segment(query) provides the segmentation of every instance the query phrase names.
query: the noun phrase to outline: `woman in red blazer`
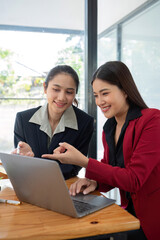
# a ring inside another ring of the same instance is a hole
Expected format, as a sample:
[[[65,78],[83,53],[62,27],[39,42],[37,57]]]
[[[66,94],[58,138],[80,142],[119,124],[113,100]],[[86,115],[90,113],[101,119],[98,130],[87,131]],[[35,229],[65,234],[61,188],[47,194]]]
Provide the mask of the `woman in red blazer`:
[[[98,188],[99,191],[105,192],[115,187],[120,188],[121,200],[121,206],[140,219],[141,229],[133,234],[128,234],[128,239],[147,239],[152,240],[159,239],[160,233],[160,222],[159,218],[160,214],[160,137],[160,111],[156,109],[149,109],[139,93],[129,70],[125,64],[117,61],[106,63],[97,69],[93,76],[92,85],[96,103],[100,108],[108,120],[106,122],[103,128],[103,136],[104,154],[103,158],[100,162],[94,159],[90,158],[89,159],[72,146],[65,143],[60,143],[60,147],[55,150],[53,155],[43,155],[46,157],[57,159],[63,163],[76,164],[86,168],[86,178],[80,179],[71,186],[70,191],[70,195],[75,195],[81,191],[86,194]]]

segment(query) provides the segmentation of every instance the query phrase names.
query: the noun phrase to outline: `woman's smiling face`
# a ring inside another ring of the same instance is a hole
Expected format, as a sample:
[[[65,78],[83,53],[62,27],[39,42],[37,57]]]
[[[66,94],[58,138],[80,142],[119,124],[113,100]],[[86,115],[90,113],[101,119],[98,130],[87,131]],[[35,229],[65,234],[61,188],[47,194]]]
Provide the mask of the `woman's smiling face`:
[[[127,97],[127,95],[120,89],[115,85],[110,84],[106,81],[96,78],[93,82],[92,86],[96,105],[100,107],[101,110],[107,119],[108,118],[114,117],[117,118],[121,117],[125,114],[126,116],[126,111],[128,111],[129,106],[126,99]]]
[[[75,98],[76,92],[76,85],[74,80],[69,74],[62,73],[58,74],[57,74],[53,79],[49,81],[48,86],[46,89],[44,83],[44,91],[47,96],[48,103],[48,107],[50,114],[52,113],[63,114],[64,111],[71,106]]]

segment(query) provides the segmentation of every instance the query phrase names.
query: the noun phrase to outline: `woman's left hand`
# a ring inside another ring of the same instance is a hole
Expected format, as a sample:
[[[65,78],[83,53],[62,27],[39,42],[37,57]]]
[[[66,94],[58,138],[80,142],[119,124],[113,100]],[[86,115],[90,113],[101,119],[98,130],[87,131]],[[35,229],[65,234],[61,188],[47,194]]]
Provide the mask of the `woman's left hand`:
[[[51,159],[58,160],[62,163],[69,164],[80,165],[78,166],[84,167],[86,168],[88,164],[88,158],[75,148],[71,145],[67,143],[63,142],[65,143],[59,143],[60,147],[56,148],[53,153],[54,154],[43,154],[42,156],[43,158],[47,158]]]

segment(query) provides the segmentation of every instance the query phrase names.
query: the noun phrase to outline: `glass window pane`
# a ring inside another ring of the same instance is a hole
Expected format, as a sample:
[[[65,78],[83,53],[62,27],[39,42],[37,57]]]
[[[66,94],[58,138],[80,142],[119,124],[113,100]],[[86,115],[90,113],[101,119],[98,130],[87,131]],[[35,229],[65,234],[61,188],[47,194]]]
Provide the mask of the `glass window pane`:
[[[99,66],[104,63],[108,61],[116,60],[117,58],[117,32],[118,31],[114,30],[104,36],[98,39],[98,64]]]
[[[117,60],[117,42],[116,44],[117,38],[117,34],[116,30],[113,30],[113,31],[100,38],[98,41],[98,64],[99,66],[103,64],[108,61]],[[103,126],[106,120],[106,119],[98,106],[97,108],[97,155],[98,159],[102,159],[103,155],[102,134]]]
[[[122,27],[122,61],[124,61],[130,69],[133,75],[135,81],[142,96],[149,107],[153,107],[160,108],[160,94],[159,96],[160,82],[159,80],[160,78],[160,32],[159,24],[160,18],[160,3],[157,3],[134,18],[126,23]]]

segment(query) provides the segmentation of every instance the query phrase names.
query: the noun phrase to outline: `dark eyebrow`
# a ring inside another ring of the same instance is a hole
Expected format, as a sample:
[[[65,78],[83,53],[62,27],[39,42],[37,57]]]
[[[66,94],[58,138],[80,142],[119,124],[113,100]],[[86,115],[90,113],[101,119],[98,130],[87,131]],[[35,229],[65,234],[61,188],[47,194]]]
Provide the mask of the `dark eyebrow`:
[[[57,84],[52,84],[55,86],[61,88],[61,86]],[[67,90],[74,90],[75,92],[75,89],[73,88],[67,88]]]
[[[109,89],[107,88],[103,88],[105,89],[102,89],[99,91],[100,93],[104,91],[109,91]],[[95,92],[92,93],[97,94]]]

